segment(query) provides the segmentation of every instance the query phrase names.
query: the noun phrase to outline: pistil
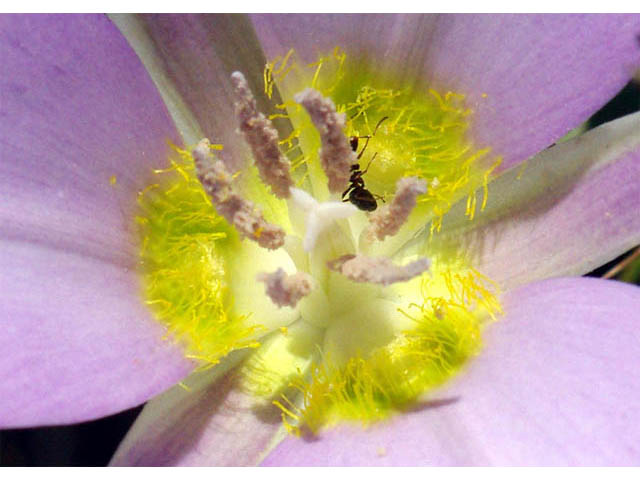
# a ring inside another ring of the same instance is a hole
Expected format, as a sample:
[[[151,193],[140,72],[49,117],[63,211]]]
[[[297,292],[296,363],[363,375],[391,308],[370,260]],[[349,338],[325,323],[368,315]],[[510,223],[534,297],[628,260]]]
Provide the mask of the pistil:
[[[303,247],[306,252],[311,252],[315,247],[317,240],[324,231],[337,220],[347,218],[355,214],[358,210],[352,205],[336,201],[324,202],[319,202],[306,192],[299,189],[295,188],[291,190],[293,203],[300,209],[305,212],[305,233],[303,241]]]

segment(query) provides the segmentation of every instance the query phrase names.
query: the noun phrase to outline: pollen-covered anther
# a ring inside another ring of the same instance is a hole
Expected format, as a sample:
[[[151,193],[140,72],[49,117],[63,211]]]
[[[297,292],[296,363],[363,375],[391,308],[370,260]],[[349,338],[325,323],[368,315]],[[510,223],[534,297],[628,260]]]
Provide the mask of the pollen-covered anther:
[[[377,238],[380,242],[387,236],[391,236],[396,234],[407,220],[411,212],[415,207],[418,196],[427,192],[427,185],[425,181],[414,177],[406,177],[400,179],[396,185],[396,192],[391,203],[384,206],[376,212],[372,213],[369,218],[370,223],[366,234],[371,241]]]
[[[344,255],[327,263],[329,269],[336,271],[355,282],[380,284],[386,286],[394,283],[403,282],[420,275],[429,269],[430,263],[428,259],[422,258],[403,266],[396,265],[389,259],[385,257],[369,257],[362,255]]]
[[[320,135],[321,143],[320,158],[322,166],[328,178],[329,190],[333,193],[342,192],[347,186],[350,176],[351,165],[357,163],[356,156],[351,147],[348,139],[343,132],[346,119],[344,113],[337,113],[335,105],[331,99],[323,97],[319,92],[310,88],[308,88],[294,96],[295,101],[301,104],[307,111]]]
[[[277,131],[273,126],[271,121],[262,113],[257,110],[256,101],[243,74],[235,71],[230,77],[233,85],[237,100],[235,104],[236,108],[236,115],[239,121],[239,128],[251,150],[261,178],[265,184],[271,186],[273,192],[278,198],[289,198],[289,189],[294,184],[290,175],[290,163],[279,149],[278,144],[279,139]]]
[[[249,201],[243,198],[234,191],[232,183],[233,177],[222,161],[214,159],[211,152],[209,139],[202,139],[192,152],[196,168],[197,176],[203,187],[212,200],[217,212],[233,225],[240,234],[255,241],[263,248],[276,249],[284,244],[285,233],[283,229],[275,225],[270,224],[265,221],[260,211]]]
[[[288,275],[281,267],[273,273],[261,273],[257,275],[256,279],[265,283],[265,290],[270,299],[279,307],[287,306],[291,307],[295,307],[300,299],[309,294],[313,287],[313,282],[311,276],[303,272],[298,272],[292,275]]]

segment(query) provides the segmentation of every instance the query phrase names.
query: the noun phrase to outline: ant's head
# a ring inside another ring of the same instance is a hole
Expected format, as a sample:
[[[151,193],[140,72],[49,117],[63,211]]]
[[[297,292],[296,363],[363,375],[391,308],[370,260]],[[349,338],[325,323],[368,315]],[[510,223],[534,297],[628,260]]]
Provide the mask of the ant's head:
[[[357,152],[360,137],[366,139],[365,145],[360,153],[357,157],[358,159],[361,158],[368,145],[369,141],[376,133],[378,129],[383,122],[390,117],[386,116],[379,121],[373,131],[370,135],[360,136],[353,136],[349,137],[350,146],[353,152]]]
[[[352,151],[356,152],[358,148],[359,138],[360,137],[355,136],[351,136],[349,140]]]
[[[350,168],[350,171],[357,171],[361,168],[360,167],[358,163],[354,164],[352,164]]]

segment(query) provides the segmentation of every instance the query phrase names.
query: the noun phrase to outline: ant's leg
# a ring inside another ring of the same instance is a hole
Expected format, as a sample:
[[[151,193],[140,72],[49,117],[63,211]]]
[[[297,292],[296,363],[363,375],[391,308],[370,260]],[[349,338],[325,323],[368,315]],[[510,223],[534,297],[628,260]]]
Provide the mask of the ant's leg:
[[[371,137],[369,134],[368,136],[357,137],[360,138],[366,138],[366,141],[364,146],[359,154],[357,156],[358,161],[363,155],[368,145],[369,141]]]
[[[345,200],[345,196],[347,196],[353,188],[353,186],[351,185],[343,192],[342,197],[342,201],[344,202],[348,202],[349,200],[348,196]]]
[[[378,152],[375,152],[373,156],[369,162],[365,170],[363,172],[362,170],[361,176],[365,174],[368,170],[369,167],[375,158]]]
[[[364,187],[364,181],[360,172],[358,172],[358,174],[354,176],[350,179],[351,184],[351,188],[360,187]]]

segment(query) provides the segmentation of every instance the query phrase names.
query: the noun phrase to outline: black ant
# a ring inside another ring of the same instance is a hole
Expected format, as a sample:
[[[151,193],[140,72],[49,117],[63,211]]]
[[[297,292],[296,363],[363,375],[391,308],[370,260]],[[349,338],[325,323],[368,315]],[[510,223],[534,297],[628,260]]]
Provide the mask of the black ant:
[[[367,172],[369,167],[377,154],[377,151],[371,159],[365,170],[361,172],[359,163],[351,165],[350,170],[352,172],[349,180],[351,185],[342,193],[342,201],[345,202],[349,201],[359,209],[365,211],[373,211],[377,209],[376,196],[367,190],[364,183],[363,175]],[[359,140],[361,138],[366,138],[365,144],[361,151],[357,156],[357,161],[362,157],[368,145],[370,138],[374,136],[382,122],[390,118],[386,116],[379,121],[371,135],[361,136],[352,136],[349,140],[353,152],[357,152]]]

